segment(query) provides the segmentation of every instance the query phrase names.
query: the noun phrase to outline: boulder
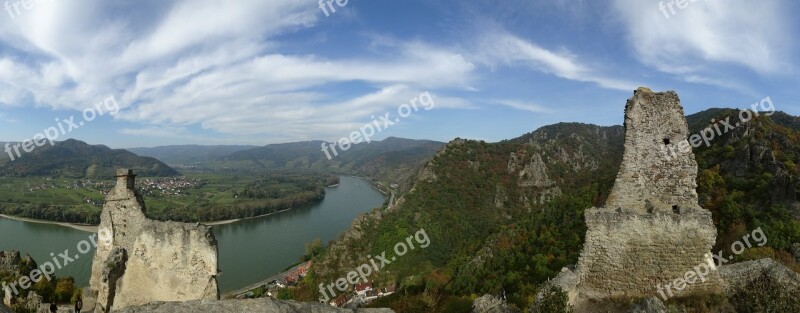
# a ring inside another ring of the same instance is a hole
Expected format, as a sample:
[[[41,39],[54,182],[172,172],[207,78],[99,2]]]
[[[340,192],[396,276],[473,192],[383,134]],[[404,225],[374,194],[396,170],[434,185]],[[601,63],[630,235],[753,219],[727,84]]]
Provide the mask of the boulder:
[[[668,311],[667,307],[663,303],[663,302],[656,297],[652,297],[643,299],[629,308],[628,313],[667,313]]]
[[[510,306],[503,300],[488,294],[487,294],[473,301],[472,313],[508,313],[519,312]]]

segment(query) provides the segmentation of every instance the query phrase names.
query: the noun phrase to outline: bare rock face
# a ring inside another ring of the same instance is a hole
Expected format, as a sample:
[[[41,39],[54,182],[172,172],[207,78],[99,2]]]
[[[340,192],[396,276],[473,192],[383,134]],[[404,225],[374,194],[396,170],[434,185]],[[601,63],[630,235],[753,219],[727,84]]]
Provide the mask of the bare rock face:
[[[669,312],[666,306],[656,297],[650,297],[652,298],[643,299],[629,308],[628,313],[665,313]]]
[[[710,212],[699,207],[696,186],[697,165],[691,150],[668,159],[662,152],[671,145],[687,145],[688,127],[677,94],[672,91],[657,93],[641,87],[627,103],[625,113],[625,148],[623,160],[615,184],[604,208],[591,208],[585,212],[587,231],[584,247],[575,270],[566,269],[554,282],[568,292],[570,302],[578,308],[581,301],[621,298],[648,298],[659,295],[659,286],[667,286],[699,266],[712,266],[703,280],[696,279],[690,284],[679,284],[680,289],[672,287],[669,296],[682,296],[697,293],[715,292],[722,284],[709,254],[715,242],[716,232]]]
[[[394,311],[390,309],[351,309],[337,308],[326,304],[318,303],[301,303],[293,301],[286,301],[276,300],[269,298],[258,298],[260,299],[238,300],[196,301],[177,303],[156,303],[148,305],[136,307],[131,307],[114,311],[121,313],[190,313],[203,312],[226,313],[255,312],[280,313],[393,313]]]
[[[26,267],[36,268],[37,266],[34,260],[27,254],[23,257],[19,251],[0,251],[0,271],[4,271],[16,274],[17,275],[25,275],[29,273],[23,273],[24,270],[23,265],[29,265]]]
[[[472,313],[515,313],[520,312],[511,307],[504,301],[491,295],[487,294],[473,301]]]
[[[119,170],[117,174],[117,184],[106,197],[98,233],[97,251],[94,258],[90,286],[84,293],[86,308],[95,307],[95,312],[108,312],[115,309],[161,301],[215,300],[219,298],[216,276],[218,272],[217,261],[217,244],[210,228],[204,225],[154,221],[145,217],[145,207],[142,197],[135,190],[135,175],[129,170]]]
[[[726,293],[732,293],[738,289],[747,288],[748,285],[764,274],[768,275],[772,280],[778,284],[775,288],[794,290],[800,293],[800,275],[782,264],[771,259],[763,259],[722,266],[719,271],[725,282],[724,286]]]

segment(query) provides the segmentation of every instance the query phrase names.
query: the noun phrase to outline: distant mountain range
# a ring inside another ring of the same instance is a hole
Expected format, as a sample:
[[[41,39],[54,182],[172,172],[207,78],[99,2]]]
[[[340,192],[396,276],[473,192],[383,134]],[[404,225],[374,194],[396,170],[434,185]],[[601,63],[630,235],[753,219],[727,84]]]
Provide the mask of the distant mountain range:
[[[391,184],[396,184],[403,190],[411,185],[411,179],[434,154],[443,147],[445,143],[427,140],[415,140],[390,137],[384,140],[354,145],[347,151],[337,150],[338,157],[330,153],[330,160],[322,149],[323,141],[311,141],[275,144],[258,147],[254,146],[209,146],[189,145],[165,146],[150,148],[133,148],[128,150],[139,155],[153,157],[172,165],[191,165],[196,167],[217,170],[271,171],[276,170],[324,172],[363,176]]]
[[[234,145],[227,146],[221,145],[206,146],[202,145],[176,145],[147,148],[113,149],[103,145],[92,145],[76,140],[70,140],[40,147],[12,162],[6,154],[0,155],[0,176],[52,176],[102,178],[112,177],[115,168],[123,167],[133,169],[141,176],[167,176],[179,174],[169,165],[182,167],[187,166],[208,170],[263,171],[283,170],[320,172],[362,176],[392,184],[397,184],[401,189],[410,187],[411,179],[434,154],[443,147],[445,143],[427,140],[413,140],[390,137],[384,140],[354,145],[347,151],[338,151],[338,155],[329,160],[322,150],[323,141],[311,141],[268,145],[264,146]]]
[[[413,178],[430,158],[446,144],[429,140],[415,140],[390,137],[382,141],[376,141],[354,145],[347,151],[339,151],[339,156],[334,156],[329,160],[322,150],[323,141],[312,141],[269,145],[262,147],[236,152],[219,160],[228,166],[235,166],[252,167],[271,170],[312,170],[364,176],[377,180],[398,185],[401,190],[407,190],[413,182]]]
[[[236,152],[256,148],[258,146],[246,145],[211,145],[207,146],[203,145],[170,145],[148,148],[143,147],[125,149],[141,156],[152,157],[171,165],[189,165],[193,164],[213,161]]]
[[[0,159],[0,176],[22,177],[33,176],[54,176],[76,178],[109,178],[113,177],[117,168],[128,168],[132,169],[141,176],[171,176],[179,174],[175,170],[157,159],[148,157],[142,157],[126,150],[112,149],[103,145],[90,145],[81,141],[71,139],[61,142],[56,142],[54,146],[46,145],[38,147],[29,153],[25,153],[12,162],[6,153]]]

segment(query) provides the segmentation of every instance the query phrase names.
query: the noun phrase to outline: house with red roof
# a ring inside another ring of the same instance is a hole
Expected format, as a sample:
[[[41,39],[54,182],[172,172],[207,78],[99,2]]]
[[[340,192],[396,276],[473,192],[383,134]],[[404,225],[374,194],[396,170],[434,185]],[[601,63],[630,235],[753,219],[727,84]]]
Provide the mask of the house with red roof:
[[[373,290],[373,285],[370,281],[365,283],[357,284],[355,287],[356,294],[360,296],[365,296],[369,291]]]

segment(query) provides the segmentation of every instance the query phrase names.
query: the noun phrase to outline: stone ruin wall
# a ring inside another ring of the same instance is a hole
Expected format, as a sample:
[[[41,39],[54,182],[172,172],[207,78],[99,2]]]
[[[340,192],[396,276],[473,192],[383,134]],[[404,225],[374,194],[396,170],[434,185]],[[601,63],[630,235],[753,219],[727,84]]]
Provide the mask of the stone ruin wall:
[[[657,296],[657,287],[667,285],[680,278],[684,278],[685,273],[703,265],[701,272],[709,271],[704,281],[697,279],[695,283],[680,291],[672,287],[672,293],[676,296],[707,292],[719,287],[719,274],[709,266],[711,249],[714,245],[716,234],[710,213],[675,214],[669,213],[639,214],[611,212],[594,209],[586,214],[587,231],[585,244],[578,263],[580,286],[583,292],[593,298],[642,297]]]
[[[115,309],[161,301],[215,300],[220,298],[216,278],[218,273],[216,241],[209,227],[204,225],[154,221],[145,217],[145,207],[142,197],[135,190],[135,176],[130,170],[119,170],[117,176],[117,184],[106,198],[98,233],[98,246],[93,263],[90,287],[84,297],[95,304],[96,312],[106,312]]]
[[[642,88],[636,91],[633,98],[628,100],[625,112],[625,137],[623,161],[611,193],[605,207],[610,208],[636,209],[642,212],[649,208],[658,211],[668,211],[677,206],[681,209],[700,209],[696,189],[697,164],[691,149],[686,153],[678,153],[667,159],[665,151],[680,151],[679,146],[688,144],[688,127],[678,95],[672,91],[657,93]]]
[[[658,284],[665,286],[702,264],[708,265],[711,251],[716,239],[716,232],[710,212],[699,207],[696,186],[697,164],[691,151],[668,160],[663,153],[663,146],[676,145],[688,138],[688,127],[677,94],[673,92],[656,93],[641,87],[627,103],[625,115],[625,149],[623,162],[605,208],[592,208],[585,212],[587,229],[586,240],[575,272],[577,292],[591,298],[599,299],[621,297],[656,297]],[[712,271],[703,283],[699,280],[679,292],[673,290],[675,296],[709,292],[720,285],[719,273]]]

